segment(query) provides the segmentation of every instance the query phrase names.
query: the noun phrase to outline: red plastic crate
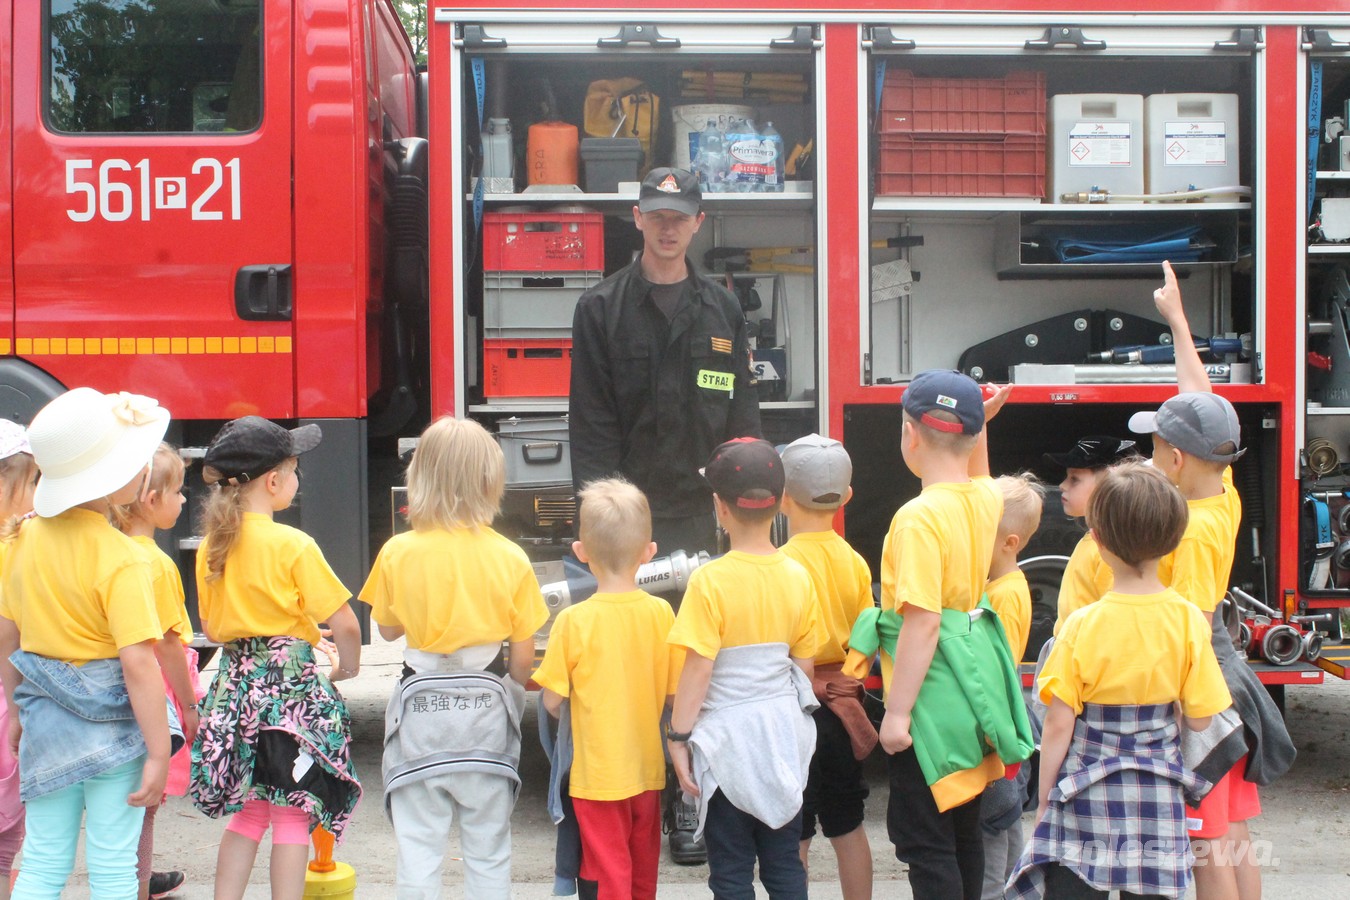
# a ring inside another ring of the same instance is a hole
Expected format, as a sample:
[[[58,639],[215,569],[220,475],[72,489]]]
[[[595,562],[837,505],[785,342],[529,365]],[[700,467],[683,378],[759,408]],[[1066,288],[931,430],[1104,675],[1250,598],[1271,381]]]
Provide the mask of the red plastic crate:
[[[1047,100],[1044,72],[1015,72],[1001,78],[964,78],[922,77],[905,70],[888,70],[884,81],[877,129],[880,134],[950,134],[1045,135]]]
[[[604,270],[603,214],[595,212],[490,211],[483,215],[483,267],[485,271],[547,271]]]
[[[994,139],[934,140],[884,134],[881,140],[875,183],[877,195],[1011,197],[1043,198],[1045,193],[1045,137],[1009,136]]]
[[[552,340],[547,339],[498,340],[485,339],[483,343],[483,383],[484,395],[489,398],[512,397],[564,397],[568,395],[573,342],[569,339]]]

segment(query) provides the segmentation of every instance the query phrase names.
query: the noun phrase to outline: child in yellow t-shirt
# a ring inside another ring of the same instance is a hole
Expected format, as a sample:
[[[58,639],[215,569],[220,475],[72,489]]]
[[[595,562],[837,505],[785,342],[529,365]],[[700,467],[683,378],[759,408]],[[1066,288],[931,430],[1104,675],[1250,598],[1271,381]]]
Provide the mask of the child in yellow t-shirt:
[[[162,442],[152,458],[150,475],[144,491],[133,503],[113,509],[113,521],[142,549],[151,566],[154,581],[156,610],[163,633],[154,650],[170,697],[175,705],[188,746],[172,757],[165,793],[183,797],[187,792],[190,763],[190,748],[199,725],[198,706],[197,653],[186,645],[193,640],[193,629],[186,609],[184,589],[178,567],[154,541],[154,531],[173,529],[185,504],[183,490],[185,465],[178,451]],[[180,871],[152,872],[154,823],[159,806],[159,802],[146,808],[138,854],[139,900],[170,892],[183,884],[185,875]]]
[[[33,456],[43,473],[32,499],[37,516],[22,520],[0,563],[0,669],[11,711],[8,741],[18,745],[20,788],[26,811],[25,860],[16,885],[16,896],[60,896],[71,869],[82,824],[99,839],[85,842],[91,894],[102,897],[134,897],[137,891],[136,858],[144,808],[161,800],[171,751],[168,709],[153,646],[163,635],[155,612],[150,566],[132,541],[109,524],[110,505],[131,502],[141,491],[151,458],[166,430],[170,415],[151,398],[126,394],[106,395],[89,388],[76,388],[52,400],[35,416],[28,433]]]
[[[1001,477],[994,480],[1003,495],[1003,513],[999,523],[986,591],[989,600],[1003,625],[1014,661],[1021,661],[1027,653],[1032,611],[1029,585],[1017,562],[1017,557],[1038,530],[1041,517],[1044,489],[1040,482],[1028,474]]]
[[[1183,496],[1155,469],[1139,463],[1122,463],[1102,476],[1090,502],[1087,519],[1114,577],[1114,590],[1069,617],[1049,654],[1038,681],[1040,696],[1048,705],[1042,736],[1037,827],[1010,886],[1009,896],[1040,896],[1042,883],[1047,896],[1105,897],[1111,889],[1134,895],[1183,896],[1189,884],[1191,863],[1183,798],[1207,786],[1182,764],[1177,705],[1191,730],[1204,730],[1211,718],[1232,703],[1210,643],[1210,625],[1196,608],[1160,581],[1157,562],[1181,540],[1189,516]],[[1113,809],[1108,818],[1091,811]]]
[[[1023,474],[998,477],[995,481],[1003,496],[1003,513],[999,524],[986,594],[1004,629],[1013,661],[1021,661],[1026,653],[1032,614],[1032,602],[1028,583],[1017,563],[1017,556],[1035,534],[1040,524],[1044,487],[1031,473]],[[1026,797],[1028,778],[1019,773],[1017,778],[998,780],[986,788],[981,801],[981,814],[985,861],[983,897],[999,897],[1024,845],[1021,816]]]
[[[431,424],[422,434],[408,470],[408,518],[413,530],[392,537],[381,549],[359,597],[372,605],[372,616],[384,640],[406,639],[404,678],[391,697],[383,763],[387,804],[397,837],[397,884],[400,895],[439,896],[442,865],[452,825],[457,823],[465,865],[465,895],[491,900],[510,897],[511,815],[519,783],[520,717],[534,653],[534,635],[549,616],[526,553],[490,527],[504,493],[505,463],[501,448],[481,424],[446,416]],[[508,661],[502,665],[502,643],[509,643]],[[500,764],[481,765],[488,756]]]
[[[273,514],[290,507],[299,487],[299,456],[319,445],[322,434],[315,424],[289,430],[256,415],[227,422],[209,445],[203,460],[203,478],[210,487],[204,514],[204,538],[197,555],[196,575],[201,626],[208,637],[223,644],[221,666],[202,703],[200,728],[192,750],[191,795],[197,808],[212,818],[231,815],[218,852],[214,897],[224,900],[242,899],[262,836],[272,828],[271,880],[298,894],[304,884],[310,832],[319,824],[340,839],[361,793],[351,756],[350,716],[332,682],[357,675],[360,657],[360,626],[348,602],[350,593],[325,560],[316,542],[303,532],[274,521]],[[313,648],[321,639],[320,623],[328,623],[339,659],[328,677],[316,668]]]
[[[996,757],[988,767],[976,767],[963,782],[963,799],[940,811],[913,747],[911,715],[936,651],[943,609],[973,611],[984,592],[1002,509],[1002,494],[989,476],[985,427],[987,415],[979,385],[962,373],[936,369],[918,373],[903,395],[902,455],[908,468],[921,479],[922,492],[898,509],[884,543],[881,562],[882,608],[900,613],[904,619],[894,651],[895,664],[880,733],[881,745],[891,755],[888,830],[898,858],[909,864],[909,880],[916,896],[966,897],[979,895],[984,871],[979,798],[988,780],[1003,776],[1004,768]],[[1009,395],[1006,387],[990,400],[989,414],[995,413]]]
[[[621,478],[589,482],[580,493],[579,538],[572,550],[597,578],[597,592],[584,602],[561,611],[550,629],[548,649],[534,678],[543,690],[542,701],[555,718],[568,700],[573,747],[569,786],[582,845],[581,878],[598,883],[598,896],[655,900],[661,840],[660,795],[666,780],[660,722],[674,688],[683,654],[673,650],[666,641],[675,617],[668,603],[637,588],[636,569],[654,556],[649,505],[641,491]]]
[[[833,527],[833,519],[851,497],[852,461],[841,442],[814,433],[794,441],[781,451],[786,485],[781,507],[787,518],[790,538],[782,548],[783,554],[799,562],[810,573],[820,606],[825,639],[814,659],[816,697],[822,704],[813,714],[818,736],[804,795],[800,852],[805,865],[817,822],[835,852],[843,900],[859,900],[872,895],[872,857],[864,825],[864,802],[869,792],[863,773],[863,761],[877,743],[876,733],[862,706],[862,683],[841,672],[853,626],[863,611],[874,607],[870,568]]]
[[[1066,475],[1060,485],[1062,506],[1066,516],[1077,519],[1085,516],[1088,503],[1098,480],[1110,466],[1138,455],[1135,442],[1104,435],[1094,435],[1080,439],[1067,452],[1043,454],[1050,464],[1066,469]],[[1090,531],[1082,536],[1073,551],[1061,579],[1054,630],[1056,635],[1064,620],[1076,610],[1095,601],[1112,588],[1111,571],[1102,559],[1092,536]]]
[[[1136,413],[1129,422],[1132,432],[1153,434],[1153,465],[1179,488],[1189,507],[1189,524],[1177,548],[1160,562],[1160,578],[1211,618],[1228,588],[1241,516],[1241,500],[1233,485],[1231,465],[1243,455],[1240,421],[1230,401],[1214,393],[1204,366],[1190,339],[1175,341],[1179,393],[1154,412]],[[1266,785],[1280,776],[1292,762],[1294,750],[1281,716],[1248,667],[1235,660],[1232,643],[1220,623],[1215,622],[1213,647],[1224,665],[1230,693],[1245,700],[1238,708],[1244,718],[1260,717],[1259,727],[1247,731],[1249,754],[1238,760],[1190,816],[1200,824],[1191,830],[1196,858],[1196,891],[1198,900],[1230,897],[1260,886],[1259,862],[1251,852],[1248,820],[1261,812],[1256,780]],[[1177,281],[1169,263],[1164,262],[1164,286],[1154,292],[1155,305],[1176,336],[1191,334]]]
[[[668,641],[686,651],[667,735],[668,749],[681,787],[697,801],[699,825],[695,837],[706,832],[710,887],[717,897],[749,894],[758,857],[761,882],[772,896],[806,897],[806,874],[799,855],[802,795],[816,739],[810,712],[817,706],[809,683],[820,642],[819,606],[808,571],[772,546],[770,531],[784,491],[783,462],[769,443],[742,437],[718,446],[703,472],[712,489],[717,519],[730,538],[731,551],[694,571]]]

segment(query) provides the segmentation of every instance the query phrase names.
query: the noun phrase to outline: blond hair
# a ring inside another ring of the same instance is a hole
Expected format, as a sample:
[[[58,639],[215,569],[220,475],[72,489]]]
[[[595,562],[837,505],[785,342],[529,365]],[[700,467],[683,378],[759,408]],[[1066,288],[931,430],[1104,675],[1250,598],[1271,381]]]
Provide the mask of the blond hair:
[[[26,452],[17,452],[0,460],[0,507],[10,511],[18,501],[26,486],[34,484],[39,472],[33,456]],[[10,541],[17,535],[21,521],[32,509],[25,509],[10,515],[0,523],[0,541]]]
[[[619,573],[639,563],[651,539],[651,517],[649,503],[644,493],[626,480],[617,477],[588,482],[579,493],[579,538],[590,561],[608,572]]]
[[[1166,556],[1178,546],[1188,524],[1189,510],[1184,497],[1159,469],[1139,462],[1124,462],[1106,470],[1097,483],[1088,504],[1087,520],[1101,546],[1132,567]]]
[[[234,548],[240,535],[244,518],[244,493],[263,483],[264,473],[244,484],[231,484],[228,480],[231,476],[212,466],[203,466],[203,479],[209,487],[209,492],[203,507],[202,520],[203,543],[199,552],[206,552],[207,582],[214,581],[222,577],[228,556]],[[290,457],[269,470],[285,474],[298,467],[298,457]]]
[[[150,476],[147,489],[162,495],[175,485],[181,485],[185,474],[186,464],[174,446],[162,441],[152,457],[150,465]],[[137,518],[149,518],[150,512],[139,495],[132,503],[118,506],[109,506],[109,518],[115,526],[124,531]]]
[[[408,521],[415,530],[473,528],[490,524],[497,515],[505,488],[505,462],[501,448],[491,434],[474,420],[443,416],[426,428],[419,440],[407,473],[408,501]]]
[[[998,537],[1003,538],[1013,534],[1021,538],[1021,546],[1025,546],[1038,529],[1042,514],[1045,486],[1030,471],[1016,474],[1000,476],[994,481],[1004,496],[1003,512],[998,528]]]
[[[903,420],[911,424],[923,442],[936,451],[946,455],[968,457],[975,448],[979,435],[970,435],[963,432],[948,432],[937,429],[912,416],[907,412],[903,412]],[[953,413],[944,409],[926,411],[925,416],[953,424],[961,424],[961,420]]]

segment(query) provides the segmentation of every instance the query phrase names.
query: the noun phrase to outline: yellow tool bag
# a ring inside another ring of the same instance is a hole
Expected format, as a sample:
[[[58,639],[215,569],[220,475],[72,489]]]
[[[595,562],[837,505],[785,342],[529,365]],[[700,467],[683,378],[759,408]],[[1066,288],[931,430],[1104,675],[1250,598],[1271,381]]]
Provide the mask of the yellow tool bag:
[[[642,177],[653,167],[654,161],[652,155],[657,135],[660,116],[660,99],[640,80],[632,77],[593,81],[588,88],[584,103],[584,132],[588,137],[625,137],[638,139],[643,155],[638,175]]]

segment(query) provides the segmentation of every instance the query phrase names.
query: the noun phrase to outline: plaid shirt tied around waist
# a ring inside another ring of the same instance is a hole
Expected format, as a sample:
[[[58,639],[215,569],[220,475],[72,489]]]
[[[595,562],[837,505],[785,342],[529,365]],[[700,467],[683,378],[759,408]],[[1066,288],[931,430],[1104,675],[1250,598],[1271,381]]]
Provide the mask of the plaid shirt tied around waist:
[[[1186,825],[1185,799],[1204,795],[1210,784],[1182,766],[1180,728],[1173,704],[1121,706],[1086,704],[1075,723],[1073,738],[1058,780],[1049,794],[1049,806],[1017,864],[1007,890],[1007,897],[1032,898],[1044,895],[1044,866],[1055,862],[1068,868],[1093,888],[1182,898],[1189,886],[1193,861]]]

